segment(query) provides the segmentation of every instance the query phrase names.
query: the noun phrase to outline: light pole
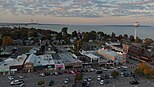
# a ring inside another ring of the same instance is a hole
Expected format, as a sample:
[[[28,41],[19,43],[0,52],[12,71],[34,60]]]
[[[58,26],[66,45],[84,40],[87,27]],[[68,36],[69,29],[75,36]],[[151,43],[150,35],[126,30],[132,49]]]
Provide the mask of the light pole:
[[[137,30],[139,26],[139,22],[135,21],[137,22],[134,22],[135,32],[134,38],[136,41],[137,34]]]

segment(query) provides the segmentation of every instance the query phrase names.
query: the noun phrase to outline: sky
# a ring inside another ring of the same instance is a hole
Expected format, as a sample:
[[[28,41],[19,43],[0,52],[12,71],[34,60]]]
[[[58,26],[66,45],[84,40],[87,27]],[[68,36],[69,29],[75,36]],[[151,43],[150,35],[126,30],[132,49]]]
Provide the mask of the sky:
[[[51,24],[91,24],[95,25],[118,24],[133,24],[135,20],[136,21],[140,21],[138,22],[145,25],[154,25],[154,0],[0,0],[0,23],[22,23],[35,22]]]

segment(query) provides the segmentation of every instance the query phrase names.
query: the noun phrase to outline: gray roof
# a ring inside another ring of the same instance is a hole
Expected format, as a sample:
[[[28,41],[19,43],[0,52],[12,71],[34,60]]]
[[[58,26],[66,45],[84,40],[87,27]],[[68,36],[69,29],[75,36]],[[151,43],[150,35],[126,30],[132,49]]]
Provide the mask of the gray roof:
[[[37,57],[35,54],[30,54],[25,62],[26,63],[30,62],[33,63],[34,63]]]

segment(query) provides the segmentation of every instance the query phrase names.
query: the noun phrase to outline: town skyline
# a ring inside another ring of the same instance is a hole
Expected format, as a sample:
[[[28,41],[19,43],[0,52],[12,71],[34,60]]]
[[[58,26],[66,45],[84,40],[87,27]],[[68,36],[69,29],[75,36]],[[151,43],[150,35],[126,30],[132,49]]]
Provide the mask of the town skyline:
[[[117,0],[89,0],[41,0],[0,0],[0,23],[27,23],[31,22],[31,18],[32,19],[36,22],[48,24],[88,24],[105,25],[112,24],[110,25],[122,24],[126,25],[135,23],[134,22],[134,21],[138,21],[143,25],[153,25],[154,21],[154,0]]]

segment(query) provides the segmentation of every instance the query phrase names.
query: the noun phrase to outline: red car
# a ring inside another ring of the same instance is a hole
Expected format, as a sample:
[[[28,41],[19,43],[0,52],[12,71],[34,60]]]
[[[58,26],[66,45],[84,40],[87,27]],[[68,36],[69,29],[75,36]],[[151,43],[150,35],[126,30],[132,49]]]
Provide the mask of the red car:
[[[71,74],[71,73],[68,69],[66,72],[67,74]]]

